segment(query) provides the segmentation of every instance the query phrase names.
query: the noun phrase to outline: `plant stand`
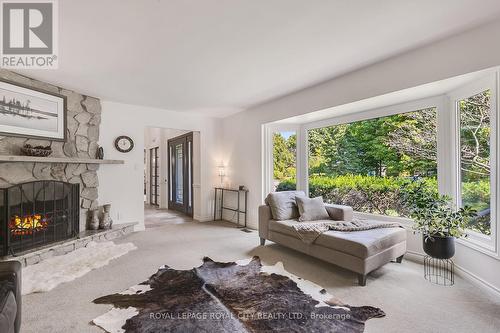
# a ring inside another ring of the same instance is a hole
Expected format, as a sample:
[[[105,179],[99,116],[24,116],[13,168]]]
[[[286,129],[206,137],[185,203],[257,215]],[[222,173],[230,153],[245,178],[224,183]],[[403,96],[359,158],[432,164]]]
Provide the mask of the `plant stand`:
[[[431,257],[426,255],[424,258],[424,275],[425,279],[432,283],[439,285],[446,286],[450,286],[454,285],[454,262],[450,259],[439,259]]]

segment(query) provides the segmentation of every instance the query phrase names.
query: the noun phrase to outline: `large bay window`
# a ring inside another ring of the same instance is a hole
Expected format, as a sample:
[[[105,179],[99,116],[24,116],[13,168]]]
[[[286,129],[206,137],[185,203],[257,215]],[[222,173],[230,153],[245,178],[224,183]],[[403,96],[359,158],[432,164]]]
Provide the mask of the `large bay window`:
[[[450,196],[457,207],[471,206],[478,214],[469,224],[468,237],[460,242],[498,258],[497,213],[498,199],[497,194],[498,162],[497,158],[498,134],[497,100],[499,72],[495,70],[489,74],[471,75],[469,80],[460,80],[430,97],[368,110],[364,101],[356,112],[346,112],[347,107],[340,107],[330,112],[336,116],[313,121],[298,123],[298,117],[293,125],[267,125],[266,165],[264,197],[268,191],[297,189],[306,191],[312,197],[321,195],[328,202],[352,206],[358,215],[369,215],[378,219],[398,219],[406,217],[408,213],[402,199],[406,186],[417,181],[424,184],[423,190]]]

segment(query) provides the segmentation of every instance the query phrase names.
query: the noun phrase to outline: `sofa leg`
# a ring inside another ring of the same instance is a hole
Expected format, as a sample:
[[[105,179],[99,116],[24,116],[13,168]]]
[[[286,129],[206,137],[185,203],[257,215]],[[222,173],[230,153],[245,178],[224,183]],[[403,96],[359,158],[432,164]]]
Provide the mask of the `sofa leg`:
[[[260,238],[260,245],[263,246],[265,245],[265,240],[266,242],[265,238]]]
[[[366,282],[367,276],[368,275],[358,274],[358,282],[360,286],[366,286]]]
[[[396,258],[396,262],[398,263],[402,263],[403,257],[405,255],[401,255],[401,256]]]

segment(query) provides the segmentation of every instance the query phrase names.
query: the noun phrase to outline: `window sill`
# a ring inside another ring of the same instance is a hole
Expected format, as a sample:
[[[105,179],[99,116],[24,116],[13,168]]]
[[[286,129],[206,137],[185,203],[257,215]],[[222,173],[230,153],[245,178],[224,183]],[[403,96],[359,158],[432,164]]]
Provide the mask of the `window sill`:
[[[463,238],[457,239],[457,243],[474,250],[480,252],[493,258],[497,260],[500,260],[500,256],[496,247],[478,239],[479,237],[475,236],[477,237],[473,237]]]
[[[411,227],[414,223],[412,219],[400,217],[392,216],[381,215],[368,213],[359,212],[355,211],[354,213],[354,217],[367,219],[371,219],[380,221],[389,222],[396,222],[400,223],[404,226],[407,227]]]
[[[463,238],[457,239],[457,243],[474,250],[480,252],[493,258],[500,261],[500,254],[494,245],[487,244],[485,241],[480,239],[482,235],[473,235],[468,238]],[[405,228],[411,230],[414,222],[412,219],[374,214],[359,212],[354,211],[354,217],[360,218],[371,219],[388,222],[398,222],[402,224]]]

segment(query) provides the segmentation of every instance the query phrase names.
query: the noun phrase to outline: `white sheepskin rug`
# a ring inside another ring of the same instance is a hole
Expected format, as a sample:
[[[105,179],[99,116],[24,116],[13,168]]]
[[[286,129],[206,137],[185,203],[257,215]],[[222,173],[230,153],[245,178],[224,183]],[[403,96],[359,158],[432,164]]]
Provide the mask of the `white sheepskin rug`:
[[[110,241],[103,242],[89,242],[86,247],[80,248],[74,251],[64,255],[49,258],[37,264],[28,266],[22,270],[22,295],[38,292],[46,292],[51,290],[62,283],[72,281],[82,276],[95,269],[108,265],[111,260],[122,256],[137,248],[133,243],[116,244]]]

